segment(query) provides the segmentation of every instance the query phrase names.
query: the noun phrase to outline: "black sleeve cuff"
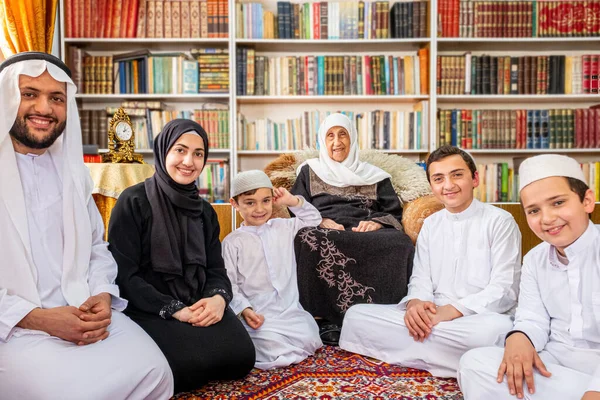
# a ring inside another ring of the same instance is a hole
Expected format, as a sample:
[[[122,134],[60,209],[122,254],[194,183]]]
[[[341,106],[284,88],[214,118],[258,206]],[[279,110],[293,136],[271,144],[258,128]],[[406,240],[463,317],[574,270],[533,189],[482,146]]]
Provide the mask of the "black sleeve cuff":
[[[206,298],[211,297],[218,294],[222,296],[225,301],[225,307],[226,309],[232,299],[230,294],[224,289],[220,288],[213,288],[206,293]]]
[[[169,304],[165,305],[160,311],[159,314],[161,318],[166,319],[171,319],[173,314],[182,309],[186,307],[186,305],[180,301],[178,300],[172,300]]]
[[[520,333],[524,335],[525,335],[535,349],[535,347],[533,343],[529,337],[525,332],[518,330],[512,330],[507,333],[505,337],[505,341],[504,343],[506,346],[506,341],[511,335],[516,333]]]

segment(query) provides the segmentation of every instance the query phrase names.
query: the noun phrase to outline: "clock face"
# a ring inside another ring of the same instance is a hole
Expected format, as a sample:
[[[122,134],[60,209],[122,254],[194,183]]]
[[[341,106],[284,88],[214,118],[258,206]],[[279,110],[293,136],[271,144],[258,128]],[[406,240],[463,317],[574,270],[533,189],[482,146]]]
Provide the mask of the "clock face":
[[[133,133],[132,128],[128,123],[124,122],[119,122],[116,127],[115,129],[115,133],[118,138],[122,141],[126,141],[131,139]]]

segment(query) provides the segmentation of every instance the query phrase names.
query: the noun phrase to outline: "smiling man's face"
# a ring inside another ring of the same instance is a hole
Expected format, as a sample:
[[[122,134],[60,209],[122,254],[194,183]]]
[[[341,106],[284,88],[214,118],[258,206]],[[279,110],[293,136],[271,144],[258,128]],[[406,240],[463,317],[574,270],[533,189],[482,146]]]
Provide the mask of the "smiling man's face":
[[[21,98],[17,116],[10,133],[17,151],[37,153],[50,147],[63,132],[66,125],[67,103],[66,84],[56,80],[46,71],[38,77],[19,75],[19,87]]]

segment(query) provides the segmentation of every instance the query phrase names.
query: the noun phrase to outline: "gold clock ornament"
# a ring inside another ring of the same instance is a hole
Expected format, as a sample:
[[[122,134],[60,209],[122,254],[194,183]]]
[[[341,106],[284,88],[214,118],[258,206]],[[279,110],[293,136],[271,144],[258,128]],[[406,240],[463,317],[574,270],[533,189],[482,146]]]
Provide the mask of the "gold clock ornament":
[[[110,121],[108,129],[108,152],[102,155],[102,162],[121,163],[139,163],[144,164],[143,155],[135,153],[135,133],[130,118],[122,108],[119,108]]]

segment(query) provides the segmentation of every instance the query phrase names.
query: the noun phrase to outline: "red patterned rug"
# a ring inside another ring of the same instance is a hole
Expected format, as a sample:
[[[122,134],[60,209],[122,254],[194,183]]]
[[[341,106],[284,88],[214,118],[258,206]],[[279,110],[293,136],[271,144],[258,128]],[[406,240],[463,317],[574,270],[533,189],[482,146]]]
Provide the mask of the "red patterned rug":
[[[214,399],[219,400],[288,399],[296,399],[332,400],[341,398],[382,400],[392,399],[416,400],[421,399],[432,400],[436,399],[459,400],[464,399],[455,379],[445,379],[433,378],[428,372],[391,365],[342,350],[338,347],[324,346],[315,355],[296,365],[269,371],[254,370],[243,380],[210,383],[198,391],[178,394],[172,399],[185,400]]]

